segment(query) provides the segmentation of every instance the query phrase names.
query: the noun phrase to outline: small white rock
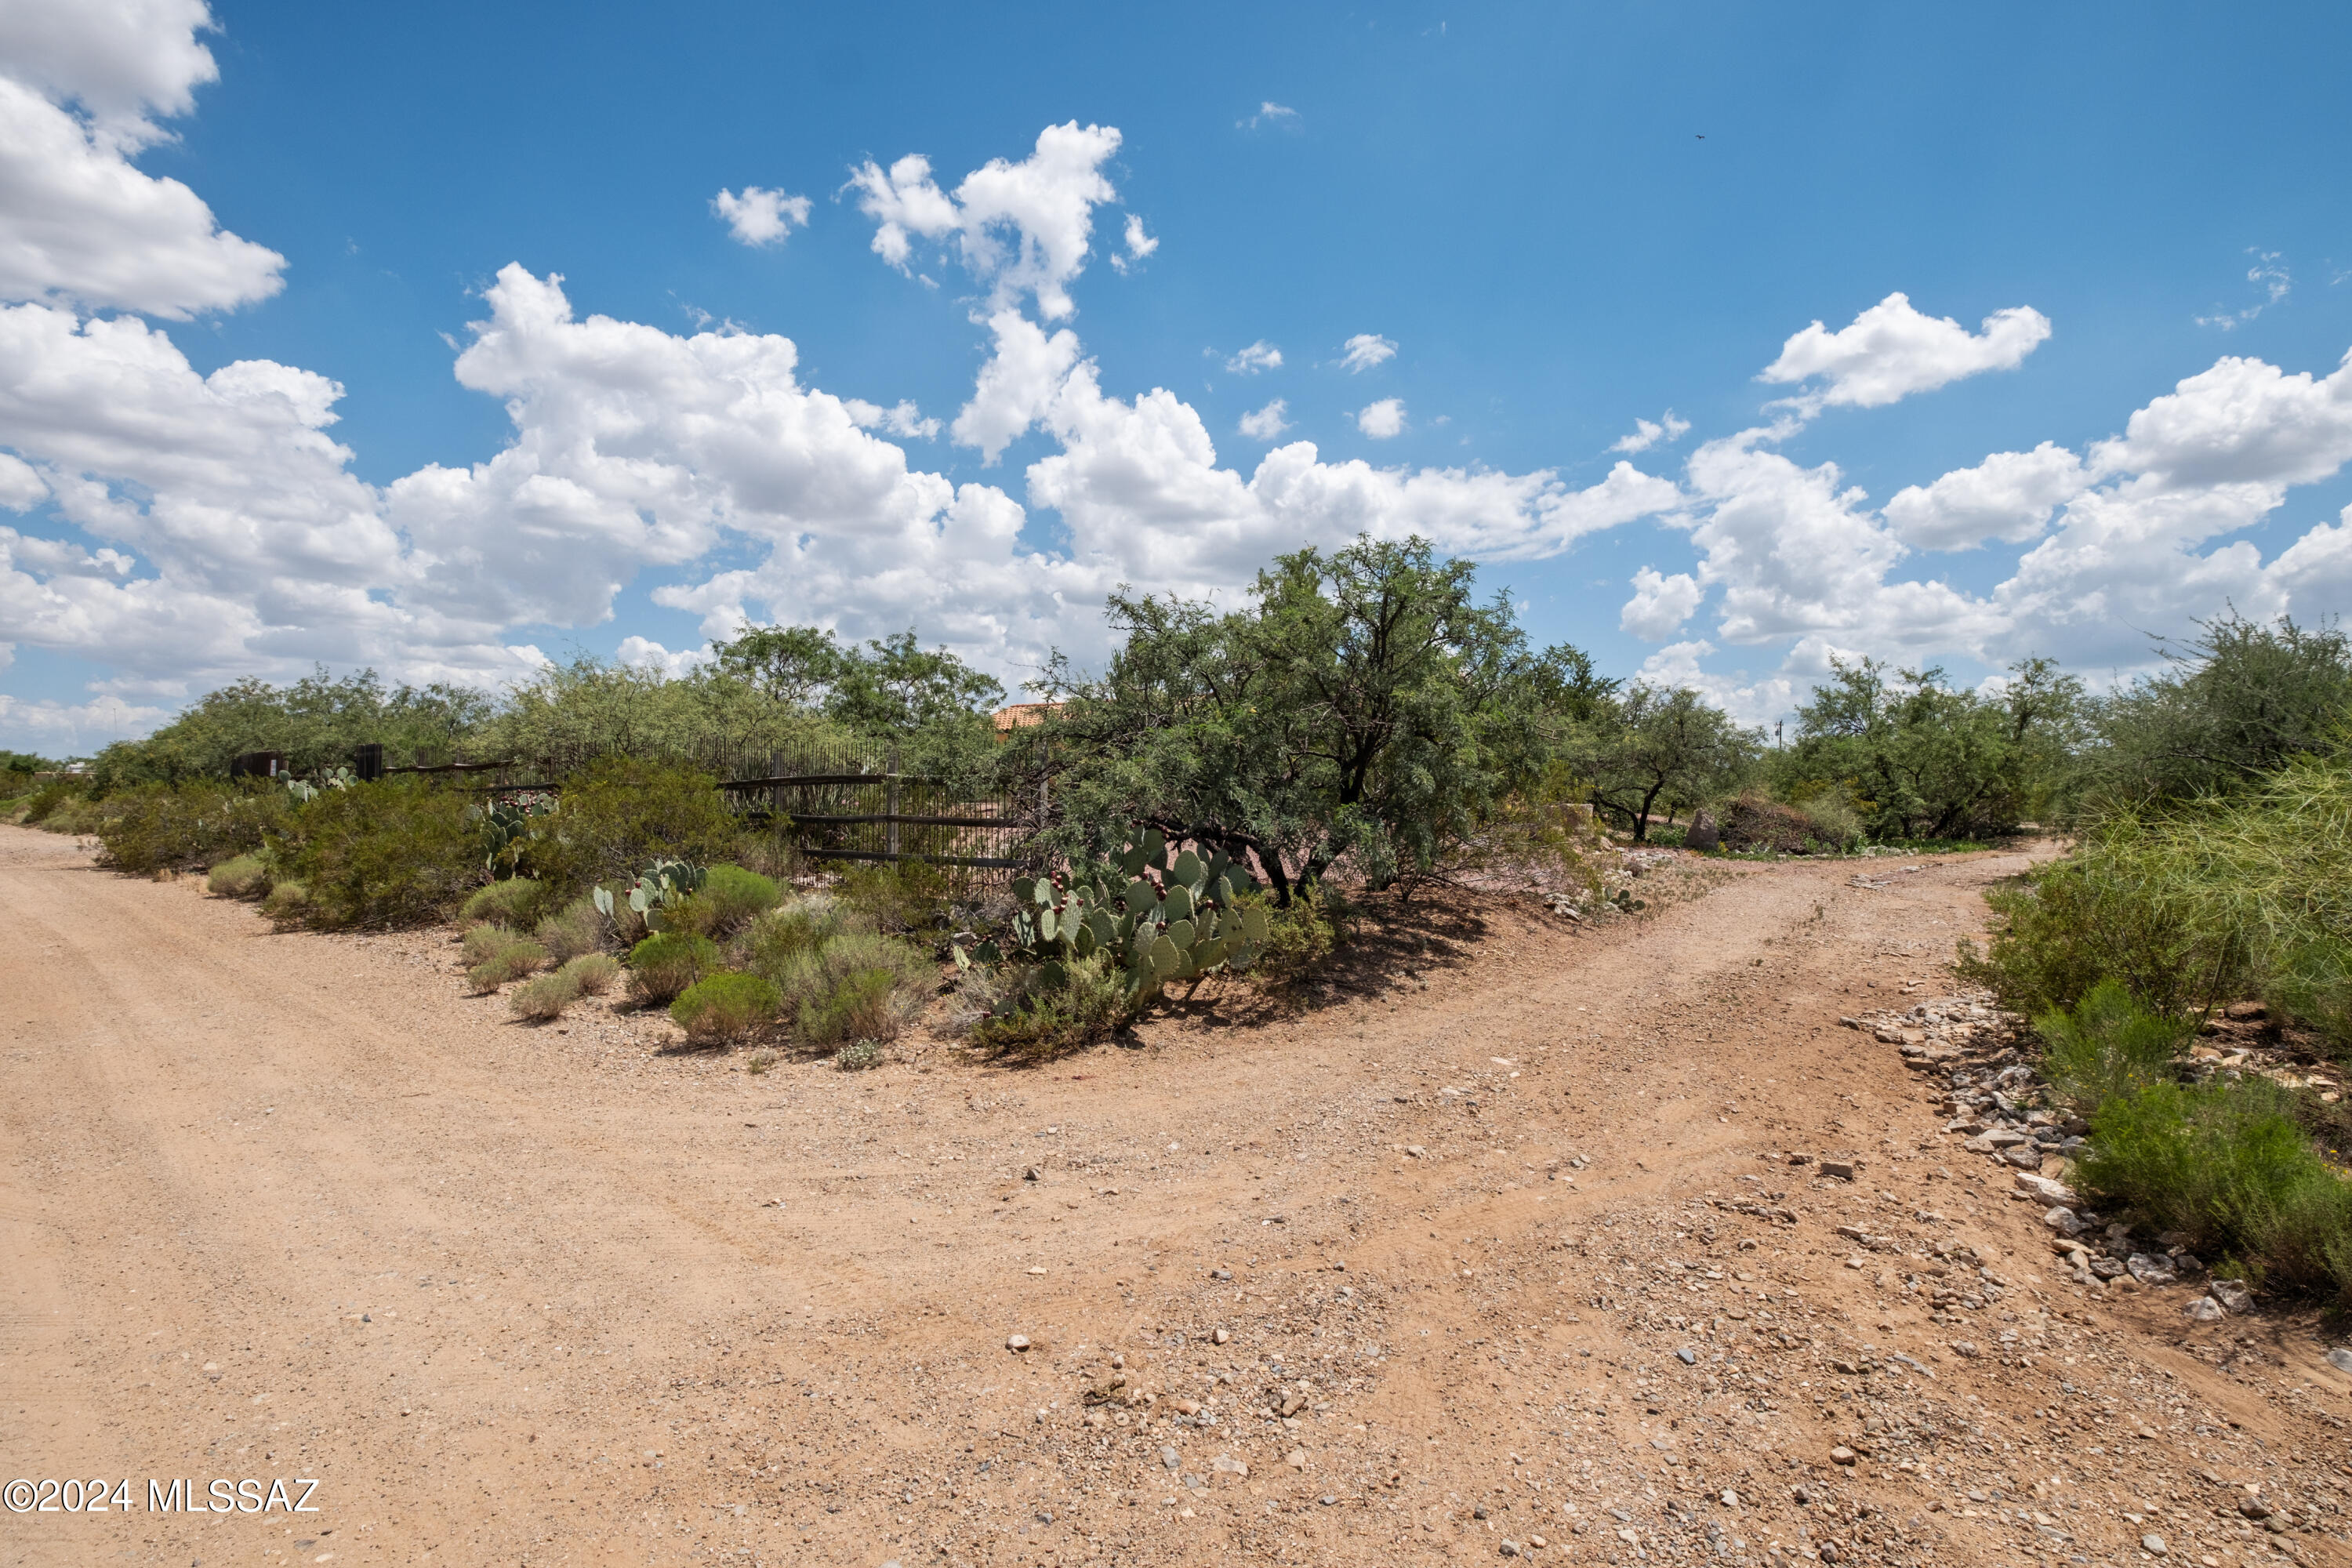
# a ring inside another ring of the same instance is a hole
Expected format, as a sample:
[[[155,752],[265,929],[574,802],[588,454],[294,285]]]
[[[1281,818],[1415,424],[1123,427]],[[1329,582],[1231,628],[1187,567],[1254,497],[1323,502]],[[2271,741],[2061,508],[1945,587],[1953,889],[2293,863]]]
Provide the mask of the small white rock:
[[[2143,1535],[2140,1543],[2143,1550],[2153,1555],[2160,1557],[2167,1555],[2168,1549],[2164,1538],[2160,1535],[2151,1532]]]
[[[1009,1337],[1006,1342],[1007,1350],[1013,1352],[1025,1352],[1031,1348],[1031,1341],[1024,1335],[1015,1334]]]

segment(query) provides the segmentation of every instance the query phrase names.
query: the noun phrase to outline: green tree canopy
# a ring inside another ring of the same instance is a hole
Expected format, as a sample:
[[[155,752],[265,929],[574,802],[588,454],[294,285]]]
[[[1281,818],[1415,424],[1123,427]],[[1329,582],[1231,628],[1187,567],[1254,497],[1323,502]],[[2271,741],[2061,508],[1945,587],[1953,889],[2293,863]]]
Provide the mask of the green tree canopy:
[[[2047,810],[2073,781],[2086,712],[2081,682],[2046,659],[2030,658],[2011,667],[2005,680],[1981,693],[1954,687],[1940,668],[1894,670],[1879,660],[1832,661],[1832,675],[1800,709],[1798,740],[1774,761],[1782,793],[1801,798],[1828,791],[1845,792],[1876,838],[1949,838],[2011,830],[2030,814]]]
[[[925,650],[912,630],[857,646],[841,643],[829,629],[811,626],[748,627],[739,637],[714,646],[720,671],[742,679],[781,704],[820,711],[835,721],[868,733],[904,731],[966,718],[994,708],[1005,696],[1002,685],[942,647]]]
[[[2334,624],[2308,629],[2285,617],[2266,625],[2232,615],[2202,625],[2199,637],[2163,650],[2172,668],[2115,694],[2098,710],[2097,785],[2107,797],[2139,803],[2231,795],[2259,785],[2299,757],[2338,753],[2352,713],[2352,644]]]
[[[1590,783],[1591,799],[1597,809],[1626,824],[1638,842],[1645,841],[1651,820],[1662,805],[1695,805],[1734,789],[1761,752],[1761,731],[1743,728],[1690,688],[1664,689],[1636,683],[1617,701],[1598,707],[1574,731],[1569,752],[1574,766]]]
[[[1363,540],[1333,553],[1302,549],[1258,574],[1247,606],[1223,614],[1205,603],[1115,594],[1109,617],[1124,642],[1099,679],[1075,679],[1058,660],[1043,687],[1067,700],[1047,721],[1015,736],[1013,760],[1025,778],[1053,777],[1055,847],[1068,854],[1098,853],[1136,823],[1256,861],[1282,900],[1321,879],[1344,857],[1375,885],[1433,867],[1512,792],[1536,786],[1573,716],[1609,690],[1578,650],[1530,651],[1507,595],[1478,604],[1470,563],[1436,561],[1427,542]]]

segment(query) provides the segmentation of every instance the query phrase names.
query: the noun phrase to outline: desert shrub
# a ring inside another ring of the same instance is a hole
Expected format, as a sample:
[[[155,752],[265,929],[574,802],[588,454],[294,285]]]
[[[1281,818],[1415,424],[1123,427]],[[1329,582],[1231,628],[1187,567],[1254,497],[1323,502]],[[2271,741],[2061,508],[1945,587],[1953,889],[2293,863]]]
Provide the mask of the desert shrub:
[[[835,1067],[841,1071],[860,1071],[881,1066],[886,1059],[880,1043],[871,1039],[856,1039],[841,1046],[835,1055]]]
[[[923,929],[934,923],[949,890],[943,871],[927,862],[904,861],[851,866],[842,873],[835,892],[849,914],[881,933],[897,933]]]
[[[1994,990],[2011,1008],[2032,1016],[2074,1005],[2104,979],[2115,979],[2142,1005],[2158,1014],[2180,1015],[2242,992],[2248,984],[2242,942],[2235,931],[2201,927],[2160,875],[2137,856],[2108,854],[2103,845],[2088,844],[2074,856],[1985,895],[1999,921],[1982,950],[1963,939],[1958,969],[1963,978]]]
[[[308,887],[299,880],[276,879],[262,901],[262,912],[281,926],[298,925],[309,920],[312,912],[313,902]]]
[[[466,817],[466,796],[404,776],[343,789],[325,791],[290,816],[283,831],[270,839],[278,864],[309,886],[314,902],[310,919],[326,928],[428,925],[446,918],[480,879],[479,832]]]
[[[1060,984],[1047,984],[1045,965],[1008,965],[968,971],[960,984],[959,998],[965,1005],[969,1039],[978,1047],[1034,1059],[1065,1054],[1103,1039],[1130,1016],[1129,987],[1107,952],[1060,964]]]
[[[520,939],[520,933],[497,923],[474,926],[463,933],[460,944],[462,962],[468,966],[479,963],[501,949]]]
[[[461,907],[457,921],[462,927],[491,922],[520,931],[531,930],[549,910],[556,896],[555,889],[536,878],[514,877],[490,882],[471,894]]]
[[[636,942],[629,956],[631,988],[639,1000],[648,1004],[667,1003],[704,976],[721,968],[721,956],[717,945],[698,934],[660,932]]]
[[[625,889],[646,866],[662,858],[681,858],[701,866],[728,858],[741,832],[708,773],[671,763],[628,757],[607,757],[568,779],[551,829],[534,847],[535,859],[549,880],[572,889],[618,880]]]
[[[572,958],[562,965],[561,973],[569,975],[581,994],[604,995],[618,981],[623,972],[620,963],[611,955],[600,952],[582,954]]]
[[[534,975],[510,992],[508,998],[509,1009],[518,1016],[544,1021],[560,1017],[565,1007],[579,997],[581,991],[577,977],[567,968]]]
[[[2053,1007],[2034,1022],[2045,1047],[2043,1077],[2081,1112],[2088,1114],[2111,1099],[2172,1079],[2174,1061],[2194,1036],[2195,1023],[2150,1013],[2137,1005],[2125,987],[2110,979],[2093,986],[2073,1012]]]
[[[1720,814],[1721,842],[1725,849],[1738,851],[1770,850],[1785,853],[1801,852],[1817,835],[1811,819],[1802,811],[1753,794],[1739,796],[1723,805]]]
[[[2327,1289],[2352,1295],[2352,1190],[2321,1159],[2291,1113],[2287,1092],[2264,1079],[2251,1077],[2188,1088],[2163,1082],[2108,1100],[2092,1118],[2092,1142],[2076,1176],[2088,1188],[2129,1205],[2159,1227],[2180,1231],[2200,1253],[2231,1255],[2265,1283],[2288,1289]]]
[[[1851,850],[1862,842],[1864,837],[1864,826],[1861,816],[1841,795],[1822,795],[1801,804],[1798,808],[1809,824],[1811,837],[1825,849],[1841,852]]]
[[[689,986],[671,1003],[671,1016],[697,1043],[722,1043],[736,1040],[775,1017],[782,1001],[775,984],[753,975],[739,973],[711,974]]]
[[[815,949],[845,929],[845,911],[830,894],[818,893],[801,896],[755,917],[740,933],[734,945],[741,967],[750,972],[771,975],[793,954]]]
[[[611,926],[590,899],[583,897],[565,905],[561,910],[540,921],[533,933],[557,962],[568,962],[586,954],[602,953]]]
[[[62,835],[74,836],[96,835],[103,821],[101,804],[88,795],[77,793],[61,799],[38,823],[44,830]]]
[[[50,817],[67,803],[85,799],[84,787],[79,782],[59,780],[44,784],[34,792],[25,810],[22,821],[28,826],[47,826]]]
[[[739,865],[724,864],[709,867],[704,886],[697,895],[712,906],[714,934],[725,934],[734,931],[762,912],[776,907],[783,897],[775,880]]]
[[[267,835],[285,821],[290,799],[282,786],[193,781],[177,786],[163,784],[144,784],[111,795],[97,805],[95,827],[101,843],[101,863],[132,874],[200,867],[225,856],[260,848]]]
[[[504,940],[488,945],[477,958],[469,949],[468,956],[475,958],[467,971],[467,978],[477,994],[486,994],[509,982],[527,976],[547,963],[547,951],[537,942],[508,931],[499,931]],[[487,927],[477,931],[499,930]]]
[[[1279,988],[1311,974],[1348,943],[1354,910],[1337,886],[1323,884],[1298,892],[1286,906],[1277,905],[1264,892],[1243,893],[1237,901],[1242,905],[1258,904],[1266,909],[1269,936],[1251,973],[1263,984]]]
[[[937,966],[932,960],[903,941],[869,932],[836,931],[814,945],[783,950],[764,967],[752,970],[778,985],[786,1015],[796,1016],[821,1005],[854,974],[879,973],[888,975],[894,1005],[903,1018],[919,1010],[923,997],[936,985]]]
[[[207,877],[207,890],[215,895],[242,899],[257,899],[269,893],[272,879],[268,860],[261,854],[249,852],[234,856],[213,866]]]
[[[803,1045],[820,1048],[838,1046],[853,1040],[878,1040],[895,1037],[905,1016],[892,973],[877,968],[852,972],[826,992],[801,1006],[795,1020],[795,1036]]]

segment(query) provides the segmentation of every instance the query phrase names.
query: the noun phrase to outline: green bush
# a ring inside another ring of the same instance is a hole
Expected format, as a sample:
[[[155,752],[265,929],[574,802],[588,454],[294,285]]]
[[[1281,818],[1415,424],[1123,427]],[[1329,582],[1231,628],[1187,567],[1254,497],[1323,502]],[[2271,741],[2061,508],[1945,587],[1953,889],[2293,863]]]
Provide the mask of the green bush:
[[[34,792],[22,819],[26,826],[47,826],[50,817],[62,806],[85,798],[84,787],[79,782],[58,780],[45,784]]]
[[[579,994],[595,995],[605,994],[619,979],[623,972],[620,963],[609,954],[599,952],[582,954],[572,958],[562,965],[561,973],[570,977]]]
[[[1811,837],[1824,848],[1839,852],[1850,851],[1861,844],[1864,837],[1864,826],[1859,814],[1840,795],[1824,794],[1804,802],[1798,807],[1810,826]]]
[[[646,938],[632,949],[629,959],[632,992],[646,1004],[667,1003],[706,975],[720,969],[722,957],[716,944],[698,935],[662,932]]]
[[[100,802],[77,792],[58,801],[38,824],[44,830],[57,834],[79,837],[97,834],[104,822]]]
[[[275,880],[262,901],[262,912],[279,926],[295,926],[306,922],[313,913],[313,902],[308,888],[302,881],[280,879]]]
[[[2179,1231],[2202,1254],[2232,1256],[2264,1283],[2289,1289],[2328,1289],[2352,1295],[2352,1190],[2320,1158],[2292,1115],[2287,1092],[2261,1078],[2185,1087],[2163,1082],[2108,1100],[2092,1118],[2092,1144],[2076,1174],[2085,1186],[2128,1205],[2159,1227]]]
[[[2074,1012],[2053,1007],[2034,1022],[2046,1048],[2042,1074],[2078,1111],[2088,1115],[2109,1100],[2173,1079],[2175,1061],[2194,1036],[2195,1023],[2148,1013],[2137,1006],[2123,985],[2105,980],[2087,992]]]
[[[535,975],[510,992],[508,998],[510,1011],[519,1016],[541,1021],[552,1020],[561,1016],[565,1007],[580,996],[581,989],[576,976],[566,968]]]
[[[460,908],[457,922],[465,928],[490,921],[520,931],[530,930],[550,910],[557,896],[556,890],[541,880],[527,877],[514,877],[490,882],[471,894]]]
[[[1130,998],[1124,977],[1105,952],[1063,963],[1063,984],[1050,986],[1044,984],[1044,965],[1005,965],[966,972],[962,984],[965,1004],[982,1014],[971,1026],[970,1040],[979,1047],[1035,1059],[1065,1054],[1101,1040],[1129,1020]]]
[[[813,945],[767,950],[752,971],[778,985],[784,1012],[794,1018],[822,1007],[854,974],[880,973],[889,977],[892,1006],[900,1017],[911,1016],[937,983],[938,966],[930,958],[901,940],[860,931],[835,931]],[[888,1026],[888,1035],[896,1036],[897,1025]]]
[[[2113,852],[2112,846],[2088,842],[2074,856],[1985,895],[1999,922],[1982,951],[1964,938],[1958,944],[1958,971],[1963,979],[1993,989],[2011,1009],[2032,1016],[2074,1005],[2104,979],[2115,978],[2138,1002],[2156,1013],[2178,1016],[2242,993],[2248,983],[2242,945],[2232,932],[2202,927],[2141,857]]]
[[[845,930],[845,910],[829,894],[818,893],[799,896],[754,918],[739,935],[734,945],[741,968],[774,978],[774,972],[793,954],[814,950]]]
[[[894,977],[888,970],[878,968],[852,972],[828,991],[800,1009],[795,1021],[795,1036],[803,1045],[818,1047],[836,1047],[850,1041],[878,1041],[896,1037],[904,1017]]]
[[[941,868],[924,861],[905,861],[852,865],[842,871],[835,891],[840,901],[852,917],[870,925],[877,931],[887,934],[924,929],[935,923],[949,888]]]
[[[262,854],[250,852],[234,856],[213,866],[207,877],[207,890],[214,895],[241,899],[257,899],[266,896],[271,889],[271,875],[268,860]]]
[[[775,984],[753,975],[735,972],[709,975],[686,989],[670,1005],[671,1017],[698,1043],[724,1043],[739,1039],[757,1027],[774,1019],[781,1006],[782,997]]]
[[[558,962],[567,962],[582,956],[602,952],[612,927],[590,899],[583,897],[566,904],[562,909],[539,921],[534,935]]]
[[[1263,892],[1243,893],[1237,901],[1240,905],[1260,904],[1268,917],[1268,938],[1259,960],[1250,973],[1263,984],[1276,987],[1290,984],[1312,973],[1348,943],[1354,910],[1336,886],[1318,885],[1298,892],[1286,906],[1276,905]]]
[[[95,828],[101,841],[100,863],[131,874],[198,868],[227,856],[260,848],[267,835],[285,822],[291,800],[282,786],[192,782],[179,785],[150,784],[111,795],[97,805]]]
[[[703,887],[694,898],[708,908],[709,922],[705,933],[719,938],[735,931],[763,912],[778,906],[783,896],[773,879],[737,865],[723,864],[709,866]]]
[[[467,798],[457,791],[439,789],[412,777],[398,777],[343,789],[328,789],[293,813],[282,833],[270,839],[277,863],[310,888],[312,922],[327,928],[412,926],[435,923],[447,917],[481,878],[478,830],[465,816]]]
[[[689,767],[629,757],[607,757],[568,779],[548,837],[534,847],[534,855],[546,879],[572,890],[617,880],[625,889],[646,866],[662,858],[681,858],[701,866],[728,858],[743,830],[728,810],[712,775]]]

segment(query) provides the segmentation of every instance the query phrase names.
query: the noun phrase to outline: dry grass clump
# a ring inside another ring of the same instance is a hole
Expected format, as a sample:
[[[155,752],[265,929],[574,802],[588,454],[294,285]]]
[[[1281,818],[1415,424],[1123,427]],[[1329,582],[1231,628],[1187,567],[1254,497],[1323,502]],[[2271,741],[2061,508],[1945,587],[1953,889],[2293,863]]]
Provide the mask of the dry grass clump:
[[[559,1017],[569,1005],[585,994],[604,994],[622,973],[618,962],[606,953],[592,953],[575,957],[556,969],[532,977],[509,994],[509,1006],[518,1016],[546,1022]]]
[[[583,955],[602,953],[610,926],[591,900],[583,896],[540,921],[533,934],[555,961],[566,963]]]
[[[533,973],[546,963],[549,955],[543,946],[506,928],[488,925],[477,927],[467,934],[462,947],[468,964],[466,976],[477,995],[496,991],[500,985]]]
[[[271,889],[271,875],[268,862],[260,853],[247,853],[235,856],[214,866],[207,875],[206,889],[213,895],[240,899],[257,899],[266,896]]]
[[[597,995],[606,994],[621,978],[624,970],[618,961],[610,955],[603,952],[592,952],[575,956],[563,963],[559,973],[570,976],[581,994]]]

